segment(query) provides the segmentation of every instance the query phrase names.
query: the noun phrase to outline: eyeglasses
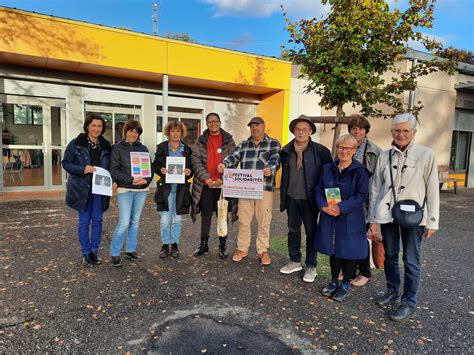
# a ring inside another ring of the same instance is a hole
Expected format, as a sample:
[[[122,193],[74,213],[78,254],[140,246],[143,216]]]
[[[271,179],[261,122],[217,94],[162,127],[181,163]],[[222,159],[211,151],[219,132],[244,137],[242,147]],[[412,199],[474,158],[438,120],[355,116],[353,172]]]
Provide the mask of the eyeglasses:
[[[354,149],[354,147],[349,147],[337,146],[337,148],[336,149],[340,151],[350,151]]]
[[[214,120],[212,121],[207,121],[207,125],[215,124],[219,124],[221,122],[218,120]]]
[[[400,129],[392,129],[392,133],[396,135],[404,134],[405,135],[411,134],[413,131],[414,130],[402,129],[404,130]]]
[[[306,129],[294,129],[295,132],[304,133],[310,132],[312,130],[310,129],[304,128]]]

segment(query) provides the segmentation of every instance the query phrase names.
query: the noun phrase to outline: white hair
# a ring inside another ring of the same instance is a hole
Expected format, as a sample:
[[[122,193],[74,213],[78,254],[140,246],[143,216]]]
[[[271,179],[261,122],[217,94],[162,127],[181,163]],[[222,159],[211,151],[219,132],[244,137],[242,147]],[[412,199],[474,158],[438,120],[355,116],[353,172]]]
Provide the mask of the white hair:
[[[392,121],[392,127],[398,124],[404,123],[406,122],[410,123],[411,128],[412,130],[416,130],[417,121],[415,117],[412,113],[402,113],[404,114],[399,114],[394,117]]]

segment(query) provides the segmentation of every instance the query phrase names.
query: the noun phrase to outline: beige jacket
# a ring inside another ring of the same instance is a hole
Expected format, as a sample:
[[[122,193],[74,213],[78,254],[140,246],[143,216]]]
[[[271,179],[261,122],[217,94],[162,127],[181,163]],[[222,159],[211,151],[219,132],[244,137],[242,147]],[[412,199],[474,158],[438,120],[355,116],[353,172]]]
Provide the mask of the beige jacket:
[[[392,222],[391,208],[394,204],[390,176],[389,155],[392,151],[392,170],[397,200],[402,200],[409,199],[417,201],[421,207],[426,196],[426,202],[424,210],[424,217],[420,225],[424,226],[429,229],[437,230],[439,226],[439,191],[438,170],[436,160],[433,152],[430,148],[417,144],[412,140],[404,152],[400,151],[397,147],[392,146],[392,148],[381,153],[378,158],[377,165],[371,183],[370,204],[370,212],[369,219],[371,223],[378,223],[383,224]]]

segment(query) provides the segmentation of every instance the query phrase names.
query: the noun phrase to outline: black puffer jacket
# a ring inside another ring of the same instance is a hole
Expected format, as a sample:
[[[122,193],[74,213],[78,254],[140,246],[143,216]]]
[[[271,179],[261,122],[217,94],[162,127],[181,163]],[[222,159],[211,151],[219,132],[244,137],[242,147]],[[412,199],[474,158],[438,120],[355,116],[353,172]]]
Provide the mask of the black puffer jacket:
[[[80,133],[77,137],[70,142],[67,147],[62,161],[62,165],[69,175],[67,181],[66,203],[70,207],[78,211],[84,211],[86,207],[88,198],[91,193],[92,187],[92,178],[93,174],[84,174],[85,165],[91,165],[91,159],[88,147],[87,137],[86,133]],[[99,135],[100,149],[100,166],[108,171],[109,165],[111,144],[103,137]],[[108,209],[110,197],[106,196],[102,196],[102,206],[104,211]]]
[[[200,208],[199,201],[200,201],[203,188],[203,181],[210,177],[210,174],[207,169],[207,142],[209,135],[209,129],[206,129],[198,139],[193,147],[192,160],[192,164],[194,171],[194,176],[192,189],[193,207],[192,205],[191,216],[194,223],[196,220],[196,214],[200,213]],[[221,157],[225,157],[233,153],[236,148],[236,145],[231,134],[222,129],[220,129],[222,136]],[[237,220],[238,199],[229,199],[229,211],[231,211],[232,223]]]
[[[160,171],[162,167],[166,167],[166,158],[168,155],[168,140],[159,144],[157,147],[153,164],[153,172],[158,175],[159,179],[158,181],[154,198],[158,211],[169,211],[168,198],[171,191],[171,184],[165,183],[165,176]],[[192,204],[192,199],[190,191],[190,183],[189,181],[193,174],[192,172],[190,176],[185,177],[185,184],[177,184],[176,207],[177,215],[189,214],[189,209]],[[185,158],[185,168],[192,170],[191,161],[191,156],[192,152],[190,147],[183,143],[184,147],[183,155]]]
[[[131,167],[130,152],[149,152],[146,146],[138,141],[132,144],[126,143],[123,139],[112,146],[110,162],[110,172],[113,179],[117,184],[120,187],[139,190],[144,189],[150,184],[152,177],[144,178],[149,182],[145,185],[132,185],[133,179],[131,172]]]

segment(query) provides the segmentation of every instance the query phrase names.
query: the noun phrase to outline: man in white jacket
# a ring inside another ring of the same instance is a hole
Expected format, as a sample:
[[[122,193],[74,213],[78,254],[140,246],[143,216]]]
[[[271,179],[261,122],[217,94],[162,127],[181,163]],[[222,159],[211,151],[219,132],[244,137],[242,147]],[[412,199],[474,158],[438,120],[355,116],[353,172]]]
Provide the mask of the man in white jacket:
[[[429,238],[438,230],[439,214],[439,192],[437,164],[432,150],[414,142],[416,131],[416,119],[410,112],[396,116],[393,120],[391,132],[393,137],[392,148],[381,153],[378,159],[376,169],[372,178],[369,219],[371,223],[369,231],[369,238],[380,239],[379,230],[383,238],[383,242],[385,250],[385,260],[384,267],[387,284],[387,292],[376,299],[377,304],[383,307],[393,304],[399,305],[388,314],[391,320],[400,321],[413,316],[418,300],[421,272],[420,251],[423,237]],[[391,168],[395,190],[396,200],[413,200],[424,207],[424,214],[421,222],[417,227],[405,228],[393,222],[392,209],[395,203],[390,174]],[[400,238],[403,246],[403,259],[405,274],[403,294],[400,289],[400,275],[399,262]],[[392,161],[390,165],[390,154]]]

